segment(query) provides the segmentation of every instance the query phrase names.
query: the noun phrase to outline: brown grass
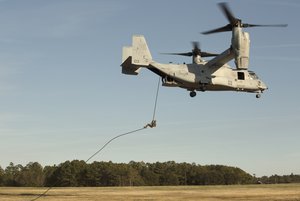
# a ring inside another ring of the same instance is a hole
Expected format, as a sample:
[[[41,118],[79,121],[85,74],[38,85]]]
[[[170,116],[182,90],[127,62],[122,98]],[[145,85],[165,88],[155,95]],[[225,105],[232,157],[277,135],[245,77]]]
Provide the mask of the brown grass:
[[[286,184],[282,185],[244,185],[222,186],[194,186],[148,187],[113,187],[91,188],[54,188],[49,191],[47,195],[37,200],[39,201],[79,201],[125,200],[180,200],[189,201],[198,200],[209,201],[226,200],[230,201],[241,200],[281,201],[300,201],[300,184]],[[46,188],[8,188],[4,187],[0,189],[0,201],[28,201],[34,198],[44,191]]]

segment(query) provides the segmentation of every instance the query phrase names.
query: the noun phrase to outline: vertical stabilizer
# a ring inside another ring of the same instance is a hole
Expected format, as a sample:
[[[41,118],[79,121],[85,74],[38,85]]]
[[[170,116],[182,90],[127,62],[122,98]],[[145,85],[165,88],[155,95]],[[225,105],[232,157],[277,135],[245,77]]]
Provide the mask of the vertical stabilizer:
[[[133,36],[132,57],[132,63],[136,65],[144,66],[148,66],[151,61],[152,61],[152,57],[145,39],[144,36],[140,35],[135,35]]]
[[[123,47],[122,54],[122,65],[121,63],[122,69],[122,73],[125,74],[132,75],[136,75],[138,74],[141,67],[145,67],[149,66],[150,62],[152,61],[152,57],[148,47],[145,39],[144,36],[140,35],[134,35],[132,39],[132,46],[127,46]]]
[[[126,61],[127,58],[132,56],[132,47],[130,46],[124,46],[122,50],[122,63]]]

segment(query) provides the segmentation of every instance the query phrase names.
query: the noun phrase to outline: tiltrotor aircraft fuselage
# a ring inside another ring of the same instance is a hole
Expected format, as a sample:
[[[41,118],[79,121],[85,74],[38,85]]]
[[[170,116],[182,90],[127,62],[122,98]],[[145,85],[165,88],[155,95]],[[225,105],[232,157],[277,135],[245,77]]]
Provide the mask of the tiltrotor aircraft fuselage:
[[[249,62],[249,56],[250,42],[249,33],[243,31],[243,28],[258,26],[287,26],[285,25],[263,25],[243,24],[240,19],[235,18],[225,3],[218,4],[231,24],[226,25],[226,26],[203,33],[204,34],[208,34],[226,31],[231,31],[232,35],[230,47],[220,54],[213,54],[201,51],[195,42],[192,52],[184,53],[170,53],[174,55],[192,56],[194,61],[190,64],[172,64],[174,63],[165,64],[159,63],[153,60],[144,36],[140,35],[134,35],[132,41],[132,46],[127,47],[123,47],[122,63],[121,65],[123,74],[138,75],[141,68],[146,68],[158,75],[162,78],[162,85],[169,87],[178,87],[186,89],[190,92],[190,96],[192,97],[196,96],[196,91],[235,91],[255,93],[258,99],[267,88],[266,84],[252,71],[248,70]],[[228,62],[234,59],[235,68],[229,67]],[[214,55],[214,58],[208,61],[201,58],[206,57],[210,57]]]

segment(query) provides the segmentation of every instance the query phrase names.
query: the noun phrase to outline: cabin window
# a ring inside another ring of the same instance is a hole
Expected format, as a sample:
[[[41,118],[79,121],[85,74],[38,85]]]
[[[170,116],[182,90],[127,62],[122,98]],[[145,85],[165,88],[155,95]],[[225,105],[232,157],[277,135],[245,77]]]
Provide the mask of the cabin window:
[[[238,78],[238,80],[245,80],[245,76],[244,72],[237,72]]]

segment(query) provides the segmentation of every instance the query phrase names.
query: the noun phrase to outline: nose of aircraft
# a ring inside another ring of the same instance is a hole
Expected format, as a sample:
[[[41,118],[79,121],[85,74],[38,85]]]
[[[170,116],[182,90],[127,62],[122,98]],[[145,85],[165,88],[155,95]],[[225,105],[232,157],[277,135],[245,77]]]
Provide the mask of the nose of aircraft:
[[[267,85],[263,82],[261,81],[259,81],[259,85],[258,83],[259,88],[263,91],[268,89]]]

